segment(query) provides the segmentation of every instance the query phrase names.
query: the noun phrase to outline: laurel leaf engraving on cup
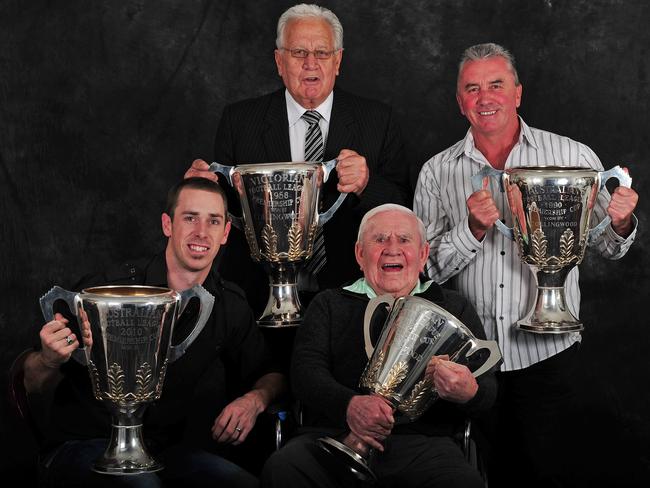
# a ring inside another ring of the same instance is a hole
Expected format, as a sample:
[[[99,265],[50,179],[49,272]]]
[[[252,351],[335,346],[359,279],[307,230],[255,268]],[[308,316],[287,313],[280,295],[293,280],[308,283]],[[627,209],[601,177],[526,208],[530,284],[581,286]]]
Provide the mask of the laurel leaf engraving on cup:
[[[399,410],[413,420],[422,415],[428,406],[432,396],[432,384],[428,376],[426,377],[415,385],[407,399],[402,402],[398,407]]]
[[[386,379],[379,387],[376,391],[379,394],[387,397],[394,393],[396,389],[407,375],[409,370],[407,362],[403,361],[400,361],[393,366],[389,372]]]
[[[289,246],[288,253],[288,261],[294,261],[302,258],[305,252],[301,250],[301,244],[303,236],[302,229],[297,219],[294,219],[288,233],[288,242]]]
[[[384,352],[380,350],[375,356],[372,362],[365,369],[360,382],[361,386],[371,389],[377,380],[379,371],[383,365],[384,359]]]
[[[272,225],[267,223],[264,227],[262,234],[262,241],[264,245],[264,253],[261,254],[270,261],[275,262],[279,261],[279,256],[277,250],[277,235]]]
[[[151,389],[151,385],[153,381],[153,373],[151,367],[148,362],[144,362],[138,369],[135,376],[136,378],[135,401],[143,401],[147,399],[152,394]]]
[[[108,385],[108,397],[113,400],[117,402],[122,401],[124,394],[124,385],[125,375],[123,370],[119,364],[113,363],[109,368],[107,373]]]
[[[540,267],[546,265],[547,241],[544,232],[540,229],[536,229],[532,236],[531,248],[531,252],[532,264]]]

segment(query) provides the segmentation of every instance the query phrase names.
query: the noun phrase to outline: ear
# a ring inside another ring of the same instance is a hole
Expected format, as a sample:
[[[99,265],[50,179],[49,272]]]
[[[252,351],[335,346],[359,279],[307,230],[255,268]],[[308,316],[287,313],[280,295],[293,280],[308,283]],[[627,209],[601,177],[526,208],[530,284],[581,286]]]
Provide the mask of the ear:
[[[424,268],[427,260],[429,256],[429,252],[430,246],[428,242],[426,242],[422,244],[422,245],[419,252],[419,268],[420,272],[424,272]]]
[[[229,221],[227,221],[225,227],[224,234],[220,243],[220,245],[222,245],[226,244],[229,234],[231,227],[231,222]]]
[[[282,54],[278,48],[274,52],[274,56],[279,76],[281,77],[283,76],[282,67],[283,66],[282,59]]]
[[[339,71],[342,60],[343,53],[343,49],[340,49],[336,55],[335,66],[335,72],[337,76],[339,75]]]
[[[456,94],[456,98],[460,111],[463,116],[465,116],[465,114],[460,96],[457,91]]]
[[[361,243],[357,242],[355,244],[355,254],[356,260],[359,265],[360,268],[363,272],[363,248]]]
[[[523,85],[521,83],[517,86],[516,87],[516,107],[518,108],[520,107],[522,94],[523,89]]]
[[[162,228],[163,234],[167,237],[171,237],[172,233],[172,219],[168,214],[164,213],[163,213],[161,217]]]

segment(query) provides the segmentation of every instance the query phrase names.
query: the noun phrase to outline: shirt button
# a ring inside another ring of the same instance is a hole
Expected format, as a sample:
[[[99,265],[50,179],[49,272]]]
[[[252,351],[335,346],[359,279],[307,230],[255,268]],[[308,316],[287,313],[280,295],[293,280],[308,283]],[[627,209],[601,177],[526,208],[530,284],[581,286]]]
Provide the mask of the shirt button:
[[[501,251],[500,253],[502,256],[505,255],[505,251]]]
[[[471,250],[472,253],[476,253],[477,251],[474,249]]]
[[[504,288],[504,284],[502,282],[500,285],[499,283],[499,288]]]
[[[501,315],[499,318],[500,321],[503,321],[504,319],[503,315],[502,317]]]

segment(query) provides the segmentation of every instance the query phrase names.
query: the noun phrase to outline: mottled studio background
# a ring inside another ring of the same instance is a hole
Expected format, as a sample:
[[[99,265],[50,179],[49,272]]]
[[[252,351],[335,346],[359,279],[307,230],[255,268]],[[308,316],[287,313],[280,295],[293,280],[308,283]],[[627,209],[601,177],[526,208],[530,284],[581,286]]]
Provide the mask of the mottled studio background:
[[[142,0],[107,1],[87,0],[43,1],[0,1],[0,306],[0,363],[2,394],[0,437],[3,446],[2,469],[30,476],[34,445],[23,428],[10,421],[5,404],[6,372],[14,356],[28,346],[42,322],[36,307],[38,297],[51,287],[111,262],[141,255],[161,246],[159,219],[166,191],[196,157],[211,158],[213,137],[223,106],[229,102],[266,93],[280,86],[273,59],[275,23],[280,13],[294,2]],[[492,0],[385,1],[360,0],[324,2],[340,16],[345,29],[345,49],[339,85],[353,92],[382,100],[396,108],[410,149],[409,164],[415,179],[424,160],[462,138],[468,125],[458,112],[453,92],[457,59],[465,46],[494,40],[510,48],[516,56],[524,90],[521,112],[529,124],[566,135],[592,146],[607,168],[622,162],[628,166],[641,199],[637,214],[640,226],[636,244],[623,260],[609,263],[590,254],[582,265],[584,337],[580,392],[588,406],[576,416],[575,428],[585,436],[584,449],[575,453],[576,472],[587,479],[647,486],[650,468],[650,358],[648,256],[650,81],[650,8],[645,1],[581,0]]]

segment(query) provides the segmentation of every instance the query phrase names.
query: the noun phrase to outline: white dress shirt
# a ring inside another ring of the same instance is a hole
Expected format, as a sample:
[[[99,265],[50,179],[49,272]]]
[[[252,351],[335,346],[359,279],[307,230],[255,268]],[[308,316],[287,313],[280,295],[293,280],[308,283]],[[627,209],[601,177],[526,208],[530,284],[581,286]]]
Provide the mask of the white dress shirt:
[[[580,339],[579,333],[553,335],[529,333],[515,329],[516,322],[525,316],[533,305],[536,295],[536,280],[531,270],[519,257],[515,243],[492,227],[481,242],[477,241],[469,230],[466,200],[473,192],[470,178],[489,163],[482,153],[477,149],[470,129],[464,139],[427,161],[420,172],[414,198],[414,211],[424,221],[427,237],[431,247],[427,268],[428,275],[439,284],[452,278],[453,286],[471,301],[482,321],[488,339],[498,340],[503,356],[502,370],[506,371],[524,368],[557,354]],[[570,166],[590,167],[600,171],[604,168],[595,153],[585,145],[562,136],[529,127],[520,119],[521,129],[518,141],[512,149],[505,164],[505,168],[524,166]],[[626,253],[635,238],[637,222],[634,217],[634,232],[626,239],[619,237],[609,225],[594,245],[598,252],[608,259],[618,259]],[[571,313],[578,317],[580,301],[577,266],[568,275],[565,286],[567,303]],[[500,192],[496,179],[490,178],[490,190],[501,216],[505,216],[507,225],[512,226],[505,193]],[[592,227],[605,217],[610,195],[605,189],[599,195],[592,217]]]
[[[307,121],[301,118],[307,110],[298,103],[286,89],[285,92],[285,97],[287,109],[289,134],[292,161],[297,162],[304,161],[304,148],[305,138],[308,127]],[[327,138],[333,102],[333,90],[322,104],[312,110],[318,111],[322,117],[319,122],[319,124],[323,137],[323,143],[326,148]]]

